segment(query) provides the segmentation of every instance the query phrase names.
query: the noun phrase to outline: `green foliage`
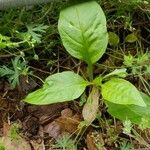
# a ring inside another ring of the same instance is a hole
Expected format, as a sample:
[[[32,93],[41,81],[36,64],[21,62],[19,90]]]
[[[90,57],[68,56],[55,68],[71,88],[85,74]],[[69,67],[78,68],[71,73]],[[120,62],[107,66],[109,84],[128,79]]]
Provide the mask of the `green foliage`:
[[[64,135],[57,140],[55,145],[53,145],[53,149],[56,150],[56,149],[71,150],[77,150],[76,146],[74,145],[74,141],[71,139],[69,135],[66,134]]]
[[[0,67],[0,76],[3,77],[7,77],[12,86],[12,88],[15,88],[17,84],[18,86],[19,84],[19,78],[21,75],[25,75],[29,74],[29,67],[27,66],[27,62],[19,56],[17,58],[16,56],[14,60],[12,60],[12,63],[13,67],[8,67],[4,65],[5,66]]]
[[[117,46],[118,45],[120,41],[119,37],[116,33],[112,32],[107,33],[109,34],[109,44],[112,46]]]
[[[73,100],[77,98],[83,93],[85,89],[90,83],[86,81],[80,76],[70,71],[66,71],[64,72],[55,74],[48,77],[45,81],[45,83],[42,88],[28,95],[25,100],[27,102],[38,105],[49,104],[60,102],[68,101]]]
[[[150,127],[150,117],[149,119],[150,113],[150,97],[144,94],[141,94],[144,101],[147,106],[148,107],[144,107],[133,105],[121,105],[113,103],[111,103],[107,101],[106,103],[108,107],[108,112],[113,116],[117,118],[126,121],[124,120],[129,120],[133,123],[138,124],[143,128],[145,128]]]
[[[88,76],[90,77],[90,81],[85,81],[82,77],[78,75],[73,72],[68,71],[52,75],[47,78],[42,88],[30,94],[25,98],[25,102],[38,105],[49,104],[68,101],[76,99],[80,97],[83,93],[88,85],[96,87],[98,89],[98,93],[91,91],[90,90],[87,102],[92,99],[94,99],[97,101],[89,104],[86,102],[84,112],[84,117],[87,122],[94,121],[93,116],[96,117],[96,112],[94,109],[92,116],[85,115],[87,111],[88,113],[94,108],[99,108],[94,105],[98,105],[98,103],[100,98],[99,93],[100,88],[103,99],[108,108],[108,112],[113,116],[119,119],[124,120],[129,120],[133,123],[139,124],[142,128],[150,127],[150,115],[148,98],[150,97],[146,98],[136,88],[136,87],[129,82],[121,78],[127,77],[126,69],[117,69],[110,73],[104,76],[100,75],[93,80],[93,75],[92,64],[93,64],[100,59],[106,50],[106,47],[108,42],[108,38],[106,26],[106,21],[103,12],[99,6],[96,2],[83,2],[83,3],[74,5],[67,8],[61,11],[59,20],[58,24],[58,28],[62,42],[67,51],[74,57],[80,59],[84,61],[88,64]],[[136,59],[131,55],[124,57],[124,62],[125,66],[132,67]],[[146,60],[146,57],[136,58],[137,63],[143,63],[142,60]],[[114,43],[116,46],[119,42],[118,38]],[[88,13],[90,7],[90,14]]]
[[[124,125],[123,132],[124,133],[128,135],[131,134],[132,126],[132,124],[130,120],[127,120],[123,121],[123,127]]]
[[[15,124],[12,124],[9,132],[9,136],[12,140],[16,140],[16,141],[20,139],[19,130],[20,127],[19,126],[17,123],[13,123]]]
[[[25,26],[27,27],[27,32],[20,32],[17,30],[15,31],[14,36],[13,38],[11,37],[10,37],[0,34],[0,48],[14,48],[19,47],[24,45],[25,47],[27,42],[30,48],[30,46],[34,47],[36,43],[41,43],[42,33],[43,33],[47,32],[45,31],[48,27],[48,26],[41,24],[33,24]],[[14,42],[11,41],[12,39],[18,39],[18,41]]]
[[[131,104],[140,106],[145,107],[146,105],[141,96],[138,90],[129,82],[123,79],[116,78],[112,78],[112,79],[108,81],[102,85],[102,95],[104,99],[110,102],[118,104],[127,105],[131,105]]]
[[[90,2],[87,2],[71,6],[61,11],[59,20],[58,25],[59,32],[64,46],[69,53],[76,58],[83,60],[88,64],[94,63],[99,60],[104,53],[106,49],[108,41],[108,38],[106,26],[106,21],[105,16],[102,10],[98,4],[94,1]],[[89,12],[89,7],[91,11]]]
[[[29,24],[31,25],[27,25],[27,30],[28,28],[27,35],[32,36],[30,37],[34,39],[32,40],[34,40],[38,43],[41,43],[41,37],[42,37],[41,33],[45,33],[47,31],[45,31],[48,27],[48,26],[41,24]]]
[[[117,12],[119,15],[123,15],[124,14],[128,11],[130,12],[134,10],[132,9],[136,9],[139,5],[144,3],[144,0],[109,0],[111,4],[115,6],[117,8]]]
[[[21,40],[20,45],[22,44],[26,45],[27,43],[29,47],[35,47],[35,45],[41,43],[42,34],[46,32],[46,30],[48,27],[47,25],[39,24],[28,24],[26,25],[27,31],[25,32],[16,31],[16,32],[15,36]]]
[[[19,44],[15,42],[12,42],[10,37],[6,36],[3,36],[1,33],[0,36],[0,48],[14,48],[19,46]]]
[[[130,54],[128,55],[124,55],[124,65],[129,66],[127,67],[132,67],[132,66],[134,62],[134,57]]]
[[[34,59],[31,55],[36,53],[33,48],[34,48],[40,44],[44,41],[45,42],[43,37],[42,36],[46,33],[44,32],[49,31],[48,34],[51,34],[50,28],[48,28],[48,22],[46,26],[45,23],[46,25],[45,21],[43,24],[43,20],[39,20],[40,16],[41,18],[45,12],[41,9],[36,13],[34,14],[35,9],[33,6],[33,9],[27,9],[23,8],[22,10],[20,9],[11,10],[5,11],[1,11],[0,14],[0,55],[1,57],[11,56],[11,55],[14,56],[18,55],[18,53],[24,53],[26,58],[27,57],[29,56],[31,58],[29,59]],[[30,56],[27,54],[30,53],[30,55]],[[45,48],[42,49],[45,50]]]
[[[135,34],[134,32],[126,36],[125,41],[129,43],[133,43],[137,41],[138,41],[138,36],[137,38],[136,32]]]
[[[121,147],[119,148],[122,150],[133,150],[134,149],[132,145],[129,143],[122,143]]]
[[[130,55],[132,54],[126,55],[124,55],[124,62],[123,62],[125,66],[131,68],[133,74],[134,74],[138,75],[142,73],[142,74],[146,74],[147,72],[149,75],[149,71],[148,70],[150,69],[148,69],[150,65],[149,66],[150,62],[149,64],[150,60],[149,62],[150,58],[150,54],[149,52],[145,52],[147,53],[139,54],[136,56]]]

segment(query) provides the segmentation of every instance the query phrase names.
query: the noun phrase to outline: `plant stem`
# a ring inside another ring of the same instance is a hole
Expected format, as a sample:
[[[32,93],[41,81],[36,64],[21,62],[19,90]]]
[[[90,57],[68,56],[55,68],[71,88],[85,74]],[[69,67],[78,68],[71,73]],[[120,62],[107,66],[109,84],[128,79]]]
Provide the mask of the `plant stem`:
[[[93,65],[90,63],[89,62],[87,69],[88,76],[91,82],[93,79]]]

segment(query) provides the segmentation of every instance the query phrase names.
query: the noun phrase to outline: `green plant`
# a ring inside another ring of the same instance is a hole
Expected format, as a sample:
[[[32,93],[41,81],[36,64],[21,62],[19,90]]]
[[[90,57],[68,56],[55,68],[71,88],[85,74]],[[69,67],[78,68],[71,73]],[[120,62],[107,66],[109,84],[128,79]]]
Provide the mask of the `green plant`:
[[[47,32],[45,31],[48,27],[48,26],[41,24],[32,24],[28,25],[28,24],[26,25],[27,31],[25,32],[19,32],[18,30],[12,31],[11,30],[11,35],[13,32],[13,38],[11,37],[0,34],[0,47],[1,49],[8,48],[16,48],[21,46],[25,46],[26,44],[26,43],[30,46],[34,47],[36,44],[37,43],[41,43],[42,32],[43,33]],[[17,39],[19,41],[13,42],[12,39],[15,40]]]
[[[123,133],[128,134],[130,134],[132,129],[132,125],[130,120],[125,120],[123,123],[124,128],[123,129]]]
[[[122,14],[126,12],[127,11],[133,11],[133,9],[137,8],[140,4],[144,3],[144,0],[111,0],[111,4],[112,4],[116,7],[118,7],[117,12],[118,10],[118,13]]]
[[[62,136],[63,137],[58,138],[56,142],[53,146],[53,149],[55,150],[55,149],[70,150],[77,150],[76,146],[74,145],[74,141],[71,139],[69,135],[66,134]]]
[[[91,86],[89,87],[90,93],[84,106],[83,111],[83,116],[88,126],[95,118],[97,113],[100,96],[100,91],[105,103],[108,108],[108,112],[113,116],[122,120],[129,120],[134,123],[139,124],[145,123],[141,120],[146,119],[145,127],[150,127],[150,118],[149,120],[150,112],[150,100],[149,96],[139,92],[134,85],[129,82],[123,78],[127,76],[126,69],[117,69],[110,73],[106,75],[100,75],[95,78],[93,76],[93,66],[102,56],[105,53],[108,41],[108,34],[107,32],[105,15],[99,5],[95,1],[91,1],[78,4],[68,7],[61,11],[59,20],[58,24],[58,28],[63,44],[67,51],[69,53],[74,57],[81,60],[85,61],[87,64],[88,81],[84,79],[79,75],[71,71],[67,71],[49,76],[46,80],[42,88],[30,94],[26,97],[24,101],[28,103],[39,105],[56,103],[60,102],[69,101],[79,98],[84,92],[87,86]],[[89,6],[90,8],[90,15],[89,12]]]
[[[0,34],[0,48],[14,48],[19,46],[19,44],[15,42],[11,42],[10,38],[11,40],[11,38],[7,36],[2,36],[4,35]]]
[[[15,88],[17,84],[18,86],[19,84],[19,78],[21,75],[25,75],[32,74],[29,71],[29,66],[28,68],[27,63],[21,56],[17,56],[13,61],[12,59],[12,63],[13,67],[11,68],[12,67],[8,67],[4,65],[1,67],[0,68],[0,76],[2,77],[6,76],[4,77],[7,77],[12,86],[12,88]]]
[[[130,54],[128,55],[124,55],[124,63],[123,61],[124,65],[128,68],[131,68],[131,72],[135,75],[141,74],[145,74],[149,73],[148,70],[149,65],[150,53],[147,52],[143,54],[137,54],[137,56],[134,56]]]
[[[28,37],[29,37],[34,41],[38,43],[41,43],[41,37],[42,37],[41,33],[45,33],[47,31],[45,31],[48,27],[48,26],[41,24],[30,24],[32,25],[27,25],[27,27],[28,31],[26,33]]]
[[[9,133],[9,138],[10,136],[11,140],[15,140],[16,141],[20,139],[19,130],[20,128],[19,124],[15,123],[13,123],[11,127]]]
[[[150,86],[146,78],[149,76],[150,76],[150,70],[149,72],[150,64],[149,66],[150,62],[150,53],[148,52],[142,54],[138,53],[136,56],[130,55],[132,54],[126,55],[124,55],[124,62],[123,62],[126,68],[129,68],[131,70],[131,74],[138,77],[144,87],[145,91],[149,94],[150,94]]]
[[[132,143],[122,143],[120,149],[123,150],[133,150],[134,149],[132,145],[130,144]]]

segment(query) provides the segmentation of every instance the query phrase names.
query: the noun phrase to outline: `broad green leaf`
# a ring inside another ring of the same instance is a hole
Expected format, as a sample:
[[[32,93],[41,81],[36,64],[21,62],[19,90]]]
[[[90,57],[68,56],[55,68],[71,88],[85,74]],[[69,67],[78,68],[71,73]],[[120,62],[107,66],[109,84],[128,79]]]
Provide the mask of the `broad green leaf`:
[[[112,79],[108,81],[102,85],[102,95],[104,99],[110,102],[118,104],[127,105],[132,105],[130,104],[146,107],[146,105],[140,93],[136,88],[136,87],[129,82],[123,79],[116,78],[112,78]]]
[[[84,120],[89,124],[90,124],[95,120],[97,113],[99,105],[99,98],[100,96],[99,89],[95,87],[94,86],[88,98],[86,103],[83,108],[82,113]]]
[[[132,105],[121,105],[113,103],[106,101],[106,103],[108,107],[108,112],[113,116],[121,120],[127,120],[127,119],[134,123],[139,125],[144,128],[149,127],[150,127],[150,104],[149,106],[150,102],[150,97],[143,93],[142,92],[142,96],[144,101],[147,105],[147,107],[143,107]]]
[[[109,44],[112,46],[117,46],[118,45],[120,41],[119,37],[116,33],[112,32],[108,32],[109,36]]]
[[[46,79],[45,83],[42,88],[30,94],[26,97],[24,101],[28,103],[39,105],[42,105],[55,103],[69,101],[73,100],[79,97],[84,91],[87,85],[89,85],[89,82],[85,81],[82,77],[75,73],[70,71],[66,71],[64,72],[55,74],[50,76]]]
[[[106,25],[106,19],[104,14],[101,8],[97,2],[93,1],[89,2],[86,2],[74,5],[67,8],[61,11],[59,20],[58,25],[58,29],[64,46],[69,53],[74,57],[83,60],[87,63],[92,63],[92,64],[99,60],[104,53],[106,49],[108,41],[108,37]]]

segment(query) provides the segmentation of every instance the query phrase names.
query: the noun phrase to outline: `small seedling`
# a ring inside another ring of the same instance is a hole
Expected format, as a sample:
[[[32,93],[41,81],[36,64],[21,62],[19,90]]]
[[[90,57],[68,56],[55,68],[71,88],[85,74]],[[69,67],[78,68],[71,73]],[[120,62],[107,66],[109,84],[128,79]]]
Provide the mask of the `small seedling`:
[[[55,150],[55,149],[70,150],[77,150],[75,144],[74,146],[74,141],[71,139],[69,135],[66,134],[64,135],[57,140],[55,145],[53,145],[53,149]]]
[[[123,133],[127,134],[127,135],[131,134],[132,126],[132,124],[130,120],[125,120],[123,123],[124,128],[123,129]]]
[[[131,143],[122,143],[120,149],[123,150],[134,150],[133,145],[132,147]]]
[[[15,123],[13,124],[12,124],[9,132],[9,136],[11,139],[12,140],[18,141],[20,139],[19,130],[20,129],[19,124]]]
[[[18,56],[13,60],[12,59],[12,63],[13,67],[12,68],[10,67],[5,66],[5,65],[1,67],[0,68],[0,76],[3,77],[4,77],[4,76],[8,78],[9,81],[12,86],[12,88],[15,88],[18,84],[19,86],[19,78],[21,75],[25,75],[29,74],[29,66],[28,68],[27,63],[22,57]]]

